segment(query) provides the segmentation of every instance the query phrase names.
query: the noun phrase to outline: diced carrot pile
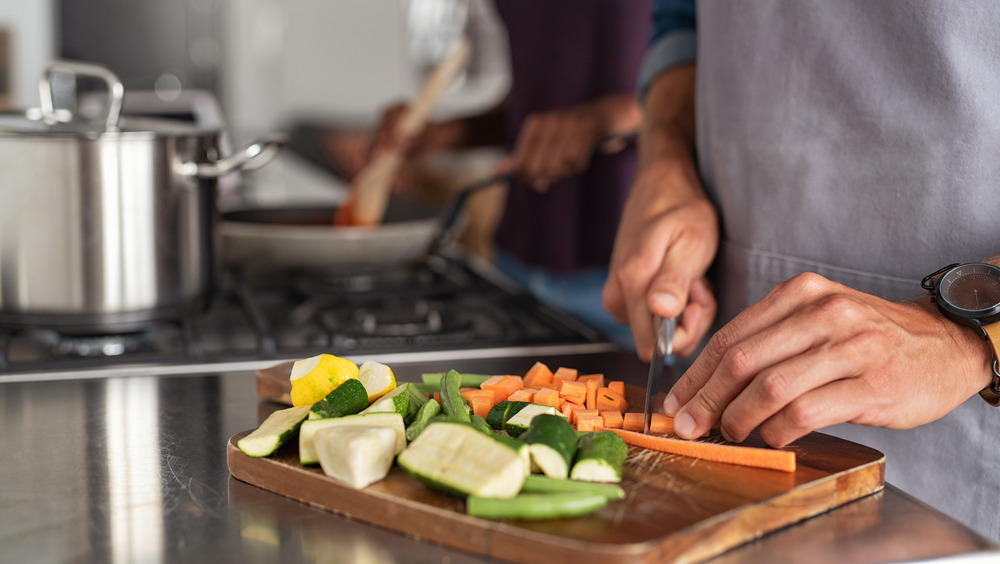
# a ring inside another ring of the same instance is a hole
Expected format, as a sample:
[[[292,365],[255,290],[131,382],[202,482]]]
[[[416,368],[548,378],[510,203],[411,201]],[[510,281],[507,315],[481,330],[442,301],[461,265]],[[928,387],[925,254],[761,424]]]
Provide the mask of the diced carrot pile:
[[[491,407],[504,400],[530,402],[553,407],[566,416],[569,422],[577,426],[577,430],[591,430],[603,428],[643,430],[642,414],[626,413],[629,405],[624,398],[624,381],[607,381],[604,374],[580,374],[577,369],[562,366],[553,371],[544,363],[536,362],[523,376],[509,375],[499,375],[490,377],[477,388],[462,388],[460,393],[474,413],[485,417]],[[663,416],[659,413],[659,418],[654,417],[650,430],[665,429],[668,433],[672,428],[671,422],[660,420]],[[436,399],[440,396],[435,391],[433,395]]]

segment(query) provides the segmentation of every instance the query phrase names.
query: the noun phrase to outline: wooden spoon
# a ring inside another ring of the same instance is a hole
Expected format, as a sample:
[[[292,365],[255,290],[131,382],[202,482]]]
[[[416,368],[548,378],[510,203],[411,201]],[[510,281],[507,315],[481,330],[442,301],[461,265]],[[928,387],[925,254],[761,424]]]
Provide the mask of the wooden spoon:
[[[404,159],[401,147],[382,152],[357,175],[350,184],[345,201],[339,206],[335,221],[337,226],[374,226],[381,223],[388,202],[392,181]],[[471,49],[470,42],[463,37],[437,65],[425,82],[418,94],[396,126],[397,139],[406,139],[415,136],[424,128],[430,113],[440,96],[467,64]]]

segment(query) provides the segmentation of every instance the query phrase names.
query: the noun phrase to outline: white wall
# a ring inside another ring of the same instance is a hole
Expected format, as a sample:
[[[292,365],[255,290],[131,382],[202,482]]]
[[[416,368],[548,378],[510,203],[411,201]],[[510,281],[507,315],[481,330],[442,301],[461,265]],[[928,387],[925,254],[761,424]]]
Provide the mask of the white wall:
[[[13,98],[11,102],[15,109],[38,105],[38,79],[44,67],[53,57],[55,50],[54,28],[55,19],[51,0],[0,0],[0,26],[9,30],[11,37],[10,52],[11,58],[11,77]]]

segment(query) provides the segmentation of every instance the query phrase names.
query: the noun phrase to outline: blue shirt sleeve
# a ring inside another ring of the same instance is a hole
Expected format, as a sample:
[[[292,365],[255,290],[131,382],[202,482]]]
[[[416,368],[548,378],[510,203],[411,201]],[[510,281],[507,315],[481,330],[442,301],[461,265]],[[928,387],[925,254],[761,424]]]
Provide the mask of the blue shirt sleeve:
[[[640,100],[649,86],[656,77],[673,67],[695,61],[697,48],[695,0],[656,0],[652,10],[653,28],[649,45],[643,59],[639,72],[637,90]]]

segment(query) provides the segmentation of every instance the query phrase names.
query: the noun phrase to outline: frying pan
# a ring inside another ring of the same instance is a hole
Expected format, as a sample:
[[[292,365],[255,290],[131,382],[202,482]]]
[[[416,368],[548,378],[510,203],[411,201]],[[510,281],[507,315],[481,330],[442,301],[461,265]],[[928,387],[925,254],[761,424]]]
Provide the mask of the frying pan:
[[[509,175],[496,175],[470,183],[455,193],[441,213],[410,202],[390,200],[383,223],[374,227],[353,227],[333,226],[336,207],[286,208],[269,208],[238,210],[223,213],[219,227],[222,262],[228,266],[257,270],[334,270],[348,272],[364,272],[421,261],[456,234],[452,233],[458,226],[462,208],[470,194],[509,180]]]

